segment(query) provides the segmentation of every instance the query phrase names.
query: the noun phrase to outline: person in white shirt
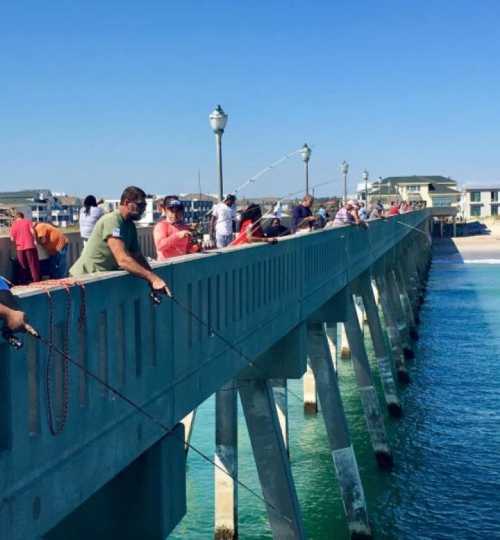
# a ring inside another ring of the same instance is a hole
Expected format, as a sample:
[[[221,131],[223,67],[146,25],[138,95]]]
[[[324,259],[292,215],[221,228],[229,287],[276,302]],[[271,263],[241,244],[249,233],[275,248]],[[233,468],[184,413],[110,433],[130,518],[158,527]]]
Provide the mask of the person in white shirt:
[[[217,248],[223,248],[229,245],[233,238],[233,225],[236,218],[236,214],[234,206],[236,201],[236,197],[229,193],[224,200],[215,205],[212,211],[212,217],[210,223],[210,234],[215,243]]]
[[[98,205],[94,195],[89,195],[85,198],[83,207],[80,210],[79,222],[80,228],[80,234],[84,244],[85,244],[90,237],[95,226],[100,217],[105,213]]]

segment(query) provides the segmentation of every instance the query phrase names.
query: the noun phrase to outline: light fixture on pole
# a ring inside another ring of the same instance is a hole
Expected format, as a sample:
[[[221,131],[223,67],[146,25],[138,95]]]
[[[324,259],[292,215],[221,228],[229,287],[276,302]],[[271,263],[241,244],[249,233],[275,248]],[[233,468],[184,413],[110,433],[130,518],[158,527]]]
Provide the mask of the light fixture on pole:
[[[343,203],[345,204],[347,201],[347,177],[349,168],[349,164],[344,160],[341,165],[341,171],[343,175],[344,179],[344,192]]]
[[[302,148],[300,153],[305,164],[305,178],[306,182],[305,187],[305,195],[309,194],[309,170],[308,166],[310,158],[312,151],[310,147],[305,143]]]
[[[363,179],[365,183],[365,204],[368,205],[368,188],[369,172],[365,169],[363,173]]]
[[[217,160],[219,184],[219,198],[221,202],[224,196],[223,185],[222,153],[222,136],[227,122],[228,116],[223,110],[220,105],[219,104],[209,116],[210,125],[215,134],[216,138]]]

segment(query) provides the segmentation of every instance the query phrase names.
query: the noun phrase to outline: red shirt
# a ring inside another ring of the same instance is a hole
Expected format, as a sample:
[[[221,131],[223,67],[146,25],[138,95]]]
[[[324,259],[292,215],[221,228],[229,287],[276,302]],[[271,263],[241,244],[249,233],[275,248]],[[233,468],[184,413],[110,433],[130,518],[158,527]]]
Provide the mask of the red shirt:
[[[242,222],[240,230],[237,237],[231,242],[231,246],[248,244],[249,242],[247,234],[248,230],[254,225],[251,220],[246,220]],[[264,235],[260,224],[257,224],[252,232],[252,236],[262,238],[264,237]]]
[[[400,213],[398,207],[394,206],[393,206],[389,209],[388,214],[389,216],[396,215],[398,215]]]
[[[21,251],[35,248],[35,242],[32,231],[33,229],[33,225],[31,221],[24,218],[22,219],[16,219],[13,223],[11,227],[10,233],[11,239],[15,242],[17,251]]]
[[[199,246],[192,243],[191,236],[180,238],[176,234],[182,231],[190,231],[189,226],[181,223],[171,223],[164,220],[157,223],[154,228],[153,235],[155,245],[157,253],[157,260],[162,261],[166,259],[191,253],[195,253],[199,251]]]

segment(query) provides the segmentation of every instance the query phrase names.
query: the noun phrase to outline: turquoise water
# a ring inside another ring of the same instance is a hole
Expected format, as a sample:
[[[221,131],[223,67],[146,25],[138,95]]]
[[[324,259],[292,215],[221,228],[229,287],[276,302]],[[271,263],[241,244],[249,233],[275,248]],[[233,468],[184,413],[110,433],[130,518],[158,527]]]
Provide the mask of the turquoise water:
[[[386,539],[500,539],[500,306],[500,266],[472,264],[433,264],[425,303],[421,313],[420,339],[410,369],[413,383],[400,392],[405,415],[401,420],[386,419],[396,464],[392,473],[379,472],[372,457],[350,362],[341,360],[339,367],[341,389],[366,495],[375,538]],[[291,462],[308,538],[319,540],[348,538],[322,417],[306,417],[303,413],[300,382],[291,380],[289,399]],[[188,514],[170,537],[176,539],[210,539],[213,534],[213,470],[191,452],[188,461]],[[239,537],[250,540],[271,538],[263,503],[239,488]],[[211,398],[199,410],[192,443],[212,456],[214,447],[214,404]],[[244,421],[240,414],[239,433],[239,474],[242,481],[257,489],[259,485]]]

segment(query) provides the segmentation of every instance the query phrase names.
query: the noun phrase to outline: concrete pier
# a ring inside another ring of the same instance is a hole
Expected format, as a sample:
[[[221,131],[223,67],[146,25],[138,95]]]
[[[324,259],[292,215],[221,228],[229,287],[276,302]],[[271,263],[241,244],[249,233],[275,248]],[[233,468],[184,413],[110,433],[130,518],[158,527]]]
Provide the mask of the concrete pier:
[[[121,271],[94,275],[63,287],[50,285],[50,300],[45,290],[15,289],[23,309],[44,338],[55,336],[55,344],[67,343],[74,364],[102,377],[124,395],[123,399],[71,364],[67,393],[60,381],[61,357],[53,358],[45,343],[23,336],[27,347],[17,352],[0,342],[0,493],[0,538],[9,540],[48,539],[66,527],[59,539],[107,538],[161,540],[179,523],[185,512],[185,438],[182,420],[192,424],[195,409],[216,393],[216,463],[235,478],[237,473],[236,402],[235,387],[239,388],[270,523],[275,538],[304,538],[304,532],[285,443],[294,426],[285,427],[286,396],[281,389],[271,387],[270,380],[300,379],[306,371],[308,347],[314,408],[321,406],[351,534],[370,535],[363,490],[342,407],[335,368],[336,349],[345,356],[349,344],[345,337],[335,344],[337,322],[346,323],[355,372],[374,450],[388,462],[390,458],[381,412],[369,370],[361,329],[350,295],[346,304],[346,294],[365,273],[378,281],[383,314],[382,329],[389,334],[390,356],[384,349],[373,301],[362,300],[365,307],[372,305],[368,321],[382,377],[386,402],[396,402],[388,374],[386,357],[395,361],[399,378],[406,374],[397,314],[384,280],[387,273],[394,270],[398,252],[407,253],[408,293],[415,316],[422,300],[429,264],[429,245],[425,233],[431,211],[422,210],[383,220],[371,220],[366,228],[347,226],[283,238],[273,247],[262,244],[232,247],[212,253],[194,254],[155,265],[155,272],[171,286],[175,296],[152,306],[147,284]],[[215,472],[215,535],[232,538],[238,535],[236,484],[229,476]],[[60,414],[67,396],[69,413],[63,434],[53,437],[45,419],[47,399],[43,368],[50,359],[57,369],[52,398],[56,414]],[[140,230],[144,250],[153,249],[151,230]],[[403,287],[394,294],[401,305]],[[408,326],[410,320],[403,310],[401,320]],[[307,327],[313,323],[313,338]]]
[[[354,537],[370,537],[371,533],[363,488],[354,451],[352,446],[339,388],[324,324],[320,322],[308,322],[308,352],[312,369],[316,377],[320,404],[330,445],[334,465],[341,492],[344,509],[347,519],[350,533]]]
[[[364,414],[372,446],[378,463],[381,468],[391,468],[393,464],[392,454],[388,442],[384,422],[384,418],[375,388],[371,371],[353,299],[350,291],[346,296],[346,317],[345,326],[351,349],[352,359],[354,371],[361,398]]]
[[[235,480],[238,475],[237,424],[237,393],[235,381],[231,380],[223,386],[216,393],[215,416],[215,454],[214,461],[217,466],[214,470],[215,498],[214,525],[214,539],[219,540],[230,540],[238,537],[238,485]]]
[[[263,495],[266,502],[267,511],[273,537],[277,539],[305,539],[302,517],[291,472],[289,460],[284,444],[271,386],[268,380],[257,379],[246,381],[239,389],[242,405],[250,437]]]
[[[398,417],[402,415],[402,411],[393,375],[390,356],[391,352],[386,345],[377,306],[374,298],[370,275],[366,273],[357,280],[357,292],[361,295],[366,312],[368,325],[378,366],[383,388],[385,401],[389,412],[392,416]]]

